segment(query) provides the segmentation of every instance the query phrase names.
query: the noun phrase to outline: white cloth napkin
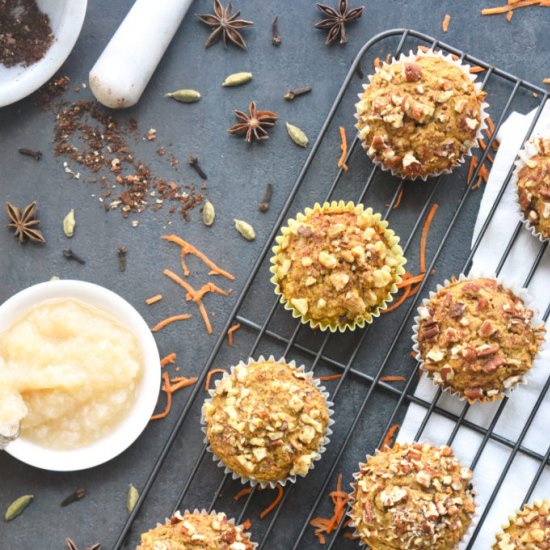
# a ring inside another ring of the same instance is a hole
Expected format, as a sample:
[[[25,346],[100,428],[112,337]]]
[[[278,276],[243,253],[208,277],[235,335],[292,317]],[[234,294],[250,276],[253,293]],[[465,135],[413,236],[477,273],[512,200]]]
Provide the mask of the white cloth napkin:
[[[507,519],[520,505],[532,481],[540,463],[519,451],[474,543],[474,549],[486,550],[491,547],[496,533]],[[519,150],[535,113],[524,115],[513,112],[502,126],[498,136],[500,144],[481,203],[472,243],[474,243]],[[494,273],[515,230],[519,216],[514,194],[514,178],[512,177],[474,257],[471,273]],[[514,390],[493,432],[516,442],[550,373],[550,344],[535,363],[527,384]],[[489,439],[475,468],[474,477],[479,514],[484,510],[510,454],[510,448]],[[542,245],[523,225],[500,275],[507,282],[522,286]],[[550,391],[539,409],[522,443],[524,447],[544,455],[550,444]],[[546,251],[528,288],[542,317],[550,301],[550,247]],[[479,449],[483,435],[461,426],[453,442],[453,449],[464,465],[469,465]],[[445,444],[456,423],[433,412],[419,439],[438,445]],[[426,415],[426,408],[411,403],[400,430],[398,441],[409,442],[415,439],[418,429]],[[471,406],[466,416],[470,422],[483,427],[488,427],[501,402]],[[546,467],[530,499],[550,498],[550,468]],[[439,407],[457,414],[461,413],[465,403],[444,392],[438,402]],[[423,375],[414,394],[430,402],[437,391],[433,383]],[[550,123],[550,102],[545,107],[534,132],[539,133],[547,129]]]

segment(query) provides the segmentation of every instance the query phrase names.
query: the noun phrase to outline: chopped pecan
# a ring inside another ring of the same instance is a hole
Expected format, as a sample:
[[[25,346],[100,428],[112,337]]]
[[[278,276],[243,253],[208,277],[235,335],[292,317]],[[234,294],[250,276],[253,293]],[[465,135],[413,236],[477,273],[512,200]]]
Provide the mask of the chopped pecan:
[[[471,399],[475,399],[482,398],[484,394],[482,389],[478,387],[474,388],[467,388],[464,390],[464,394],[467,398]]]
[[[439,333],[439,324],[435,321],[431,321],[421,325],[421,330],[419,338],[421,340],[427,340],[435,338]]]
[[[471,282],[467,282],[462,288],[463,292],[467,293],[470,292],[475,293],[479,291],[481,287],[477,283]]]
[[[478,357],[487,357],[496,353],[500,348],[499,344],[493,343],[495,344],[484,344],[476,347],[475,350]]]
[[[405,63],[405,78],[407,82],[414,82],[420,80],[422,73],[422,68],[419,64],[413,63]]]
[[[380,152],[384,147],[385,146],[384,142],[384,138],[381,134],[376,134],[373,138],[371,145],[371,146],[376,152]]]
[[[297,234],[302,237],[310,237],[313,233],[311,227],[302,225],[297,228]]]
[[[550,188],[541,188],[539,191],[540,194],[542,198],[546,201],[550,201]]]
[[[464,347],[462,350],[462,355],[465,360],[470,363],[475,362],[477,358],[477,354],[475,349],[470,347]]]
[[[482,337],[488,337],[494,334],[497,329],[493,325],[489,320],[485,320],[481,325],[478,331],[478,334]]]
[[[502,355],[497,355],[484,364],[482,368],[484,371],[488,373],[493,372],[496,370],[506,362],[505,357]]]
[[[448,314],[451,318],[455,319],[460,318],[463,316],[465,309],[465,305],[462,303],[455,303],[450,309]]]

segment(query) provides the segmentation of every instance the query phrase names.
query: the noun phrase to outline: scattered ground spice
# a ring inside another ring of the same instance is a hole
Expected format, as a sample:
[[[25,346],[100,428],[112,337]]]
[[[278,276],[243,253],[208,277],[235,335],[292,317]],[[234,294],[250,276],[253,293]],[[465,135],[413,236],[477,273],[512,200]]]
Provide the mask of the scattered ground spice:
[[[0,63],[9,68],[21,64],[24,68],[32,65],[44,57],[54,40],[54,36],[50,24],[49,17],[41,11],[35,0],[1,0],[0,5]]]
[[[42,86],[36,93],[36,104],[44,110],[48,110],[52,108],[54,100],[55,100],[65,93],[68,88],[70,80],[68,76],[61,76],[52,79]]]
[[[203,193],[197,192],[194,185],[180,185],[159,177],[153,173],[147,164],[136,159],[134,152],[128,143],[128,137],[137,135],[137,122],[134,118],[122,123],[92,100],[84,100],[74,103],[62,102],[57,112],[54,134],[55,154],[85,167],[93,173],[109,172],[114,182],[103,175],[99,178],[100,187],[106,190],[99,198],[106,210],[119,209],[125,219],[132,212],[139,213],[152,206],[156,209],[162,208],[165,201],[177,203],[177,208],[185,220],[189,220],[188,212],[203,200]],[[154,134],[150,129],[146,139],[150,140]]]

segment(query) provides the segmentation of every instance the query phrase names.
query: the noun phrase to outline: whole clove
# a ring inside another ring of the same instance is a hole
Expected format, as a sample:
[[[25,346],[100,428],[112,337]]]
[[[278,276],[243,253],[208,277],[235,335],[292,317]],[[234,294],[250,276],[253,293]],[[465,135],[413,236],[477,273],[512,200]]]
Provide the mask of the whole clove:
[[[260,203],[259,204],[259,210],[262,212],[267,212],[270,206],[270,202],[272,197],[273,191],[273,185],[269,182],[266,187],[264,195]]]
[[[67,506],[85,497],[86,493],[85,489],[83,488],[79,488],[69,495],[61,502],[60,506],[63,507]]]
[[[206,174],[201,167],[199,163],[198,157],[194,155],[190,155],[188,158],[188,162],[189,164],[197,173],[202,179],[206,180],[208,179]]]
[[[309,86],[306,86],[297,88],[293,89],[290,89],[284,94],[283,98],[288,101],[292,101],[297,97],[311,92],[312,88]]]
[[[20,154],[34,158],[34,160],[39,161],[41,160],[42,156],[42,152],[39,150],[33,150],[26,148],[21,148],[17,150]]]
[[[127,265],[127,250],[125,246],[124,245],[120,245],[117,249],[119,271],[121,272],[125,272]]]
[[[282,42],[282,38],[279,33],[278,22],[279,17],[277,15],[274,20],[272,24],[272,45],[276,47],[280,46]]]
[[[84,259],[83,259],[72,251],[72,249],[64,249],[63,252],[63,256],[69,260],[73,260],[82,265],[86,263]]]

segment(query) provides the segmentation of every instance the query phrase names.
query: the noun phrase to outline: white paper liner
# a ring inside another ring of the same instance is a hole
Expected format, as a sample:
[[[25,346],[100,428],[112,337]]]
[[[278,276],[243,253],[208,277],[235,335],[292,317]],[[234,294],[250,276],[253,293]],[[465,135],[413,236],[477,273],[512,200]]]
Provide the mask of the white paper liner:
[[[279,300],[285,309],[291,312],[293,317],[300,320],[303,324],[308,324],[313,329],[324,331],[328,330],[334,333],[338,331],[343,333],[347,330],[353,331],[358,327],[363,329],[366,324],[370,324],[386,310],[399,290],[398,285],[402,280],[402,276],[405,272],[404,266],[407,260],[399,243],[401,238],[389,226],[387,220],[383,220],[381,213],[375,213],[371,207],[365,209],[362,203],[356,204],[352,201],[346,202],[342,200],[314,204],[313,208],[307,207],[293,218],[289,218],[285,225],[281,227],[281,232],[276,238],[276,244],[272,249],[273,255],[270,259],[272,276],[270,280],[275,286],[275,294],[279,296]],[[277,271],[276,259],[281,250],[281,243],[284,237],[291,232],[290,226],[294,222],[307,222],[310,215],[317,211],[330,212],[338,209],[348,212],[352,212],[358,215],[364,213],[375,219],[377,224],[384,230],[384,236],[393,255],[402,261],[396,268],[396,277],[387,295],[381,303],[365,314],[355,319],[334,325],[311,319],[307,314],[302,314],[296,310],[285,297],[280,287]]]
[[[354,528],[352,535],[354,539],[359,541],[361,548],[367,548],[365,544],[360,542],[360,536],[357,530],[357,525],[351,515],[352,507],[355,501],[354,497],[357,487],[356,488],[357,479],[359,479],[361,470],[367,463],[370,458],[374,455],[367,454],[364,462],[360,462],[357,471],[353,473],[354,482],[350,482],[351,492],[349,495],[349,500],[346,514],[349,519],[348,526]],[[475,502],[476,493],[474,479],[469,480],[472,488],[474,498],[475,510],[471,517],[471,521],[466,531],[462,537],[459,543],[455,546],[453,550],[464,550],[467,546],[467,542],[473,533],[473,529],[480,517],[480,506]],[[435,448],[441,448],[432,444],[428,441],[420,441],[421,444],[427,444]],[[410,446],[414,443],[399,443],[400,447],[406,447]],[[457,456],[453,449],[454,456],[462,466],[462,462]],[[380,453],[380,449],[376,449],[375,455]]]
[[[514,514],[508,516],[507,520],[501,525],[501,530],[495,534],[495,545],[497,541],[496,536],[503,534],[505,529],[507,529],[517,521],[519,512],[525,510],[539,510],[546,501],[546,503],[550,502],[546,499],[542,500],[536,500],[531,503],[527,503],[516,511]]]
[[[170,522],[172,517],[178,514],[182,516],[186,514],[199,514],[203,516],[216,516],[220,513],[213,510],[210,513],[204,508],[200,510],[196,508],[191,512],[188,508],[182,514],[179,510],[171,517],[166,519],[164,524],[157,522],[156,527],[164,526]],[[251,541],[251,533],[245,530],[242,525],[236,525],[234,518],[229,518],[225,512],[220,512],[224,514],[228,522],[229,523],[236,526],[248,540],[247,542],[249,542],[255,550],[258,546],[258,543]]]
[[[472,155],[472,150],[479,146],[479,142],[483,137],[483,131],[488,128],[486,122],[489,117],[487,110],[489,105],[486,101],[482,101],[480,105],[480,124],[478,128],[472,145],[457,159],[455,164],[449,168],[422,176],[419,175],[414,177],[406,176],[392,168],[387,167],[381,160],[375,158],[368,153],[369,147],[359,138],[362,146],[373,163],[382,170],[391,172],[393,176],[410,181],[420,179],[425,181],[430,177],[435,177],[445,174],[449,174],[456,168],[465,162],[466,158]],[[423,51],[419,49],[415,55],[411,49],[408,54],[402,53],[397,60],[394,56],[389,63],[383,62],[380,68],[375,68],[375,74],[382,68],[397,62],[414,62],[417,57],[439,57],[446,60],[454,65],[464,73],[474,85],[477,94],[482,91],[481,83],[476,82],[477,74],[470,73],[470,65],[463,63],[453,58],[451,54],[444,55],[440,50],[433,50]],[[362,101],[364,91],[368,88],[369,84],[363,84],[363,92],[357,95]],[[359,121],[359,116],[357,112],[357,104],[355,104],[356,110],[354,117]],[[370,84],[374,75],[372,74],[367,76]],[[355,125],[359,135],[360,129],[357,121]]]
[[[519,151],[518,156],[515,162],[515,168],[511,184],[513,187],[514,196],[516,203],[518,214],[524,226],[542,243],[546,241],[550,241],[550,237],[545,238],[537,229],[526,217],[520,205],[518,184],[519,180],[519,173],[527,164],[527,160],[538,154],[534,141],[541,138],[550,140],[550,135],[538,135],[524,143],[523,148]]]
[[[467,280],[472,281],[479,278],[487,278],[496,280],[498,284],[511,291],[522,300],[525,306],[533,311],[533,315],[530,321],[533,330],[544,326],[544,322],[540,316],[539,312],[534,305],[534,301],[526,289],[502,277],[495,277],[494,273],[480,273],[472,273],[468,276],[461,273],[455,282]],[[545,346],[545,342],[541,342],[538,348],[537,352],[533,358],[531,366],[522,376],[523,377],[511,386],[495,396],[480,398],[473,400],[466,397],[448,386],[435,382],[432,377],[428,376],[435,386],[452,395],[456,396],[462,401],[466,401],[471,404],[478,403],[488,403],[492,402],[496,399],[501,399],[505,396],[509,398],[513,390],[522,385],[526,385],[537,360],[540,359],[540,355]],[[418,342],[418,338],[420,318],[420,308],[426,307],[430,300],[442,289],[448,287],[454,283],[447,279],[443,283],[437,285],[435,291],[430,291],[429,296],[423,300],[417,310],[419,314],[414,317],[413,333],[412,337],[413,343],[413,348],[417,360],[420,364],[421,373],[423,372],[422,368],[425,363],[421,356]]]
[[[294,360],[288,361],[283,358],[277,359],[272,355],[266,360],[262,354],[258,359],[248,358],[247,362],[240,361],[238,364],[230,367],[230,373],[215,381],[215,385],[214,389],[209,389],[210,398],[205,399],[203,405],[210,402],[221,380],[227,376],[233,375],[236,366],[242,366],[247,367],[252,364],[266,362],[278,363],[288,365],[302,372],[307,376],[320,392],[324,399],[328,410],[328,422],[322,442],[312,463],[310,468],[306,474],[299,474],[302,478],[315,468],[315,462],[321,459],[321,455],[325,452],[327,444],[331,442],[329,437],[333,432],[330,427],[335,423],[332,417],[334,413],[333,407],[334,403],[329,400],[329,394],[324,386],[321,385],[320,381],[313,376],[313,371],[306,371],[304,365],[297,366]],[[278,485],[285,486],[287,482],[296,483],[297,475],[290,476],[283,480],[264,482],[260,482],[251,478],[238,475],[232,470],[228,468],[212,449],[206,436],[207,432],[207,427],[203,412],[201,412],[201,429],[205,435],[204,442],[208,445],[207,450],[211,452],[213,461],[217,463],[218,467],[223,468],[226,474],[231,474],[233,480],[240,480],[242,484],[249,484],[253,487],[259,484],[262,489],[268,487],[274,489]]]

